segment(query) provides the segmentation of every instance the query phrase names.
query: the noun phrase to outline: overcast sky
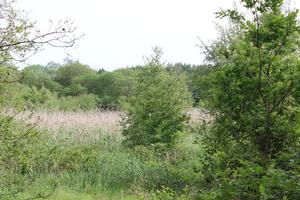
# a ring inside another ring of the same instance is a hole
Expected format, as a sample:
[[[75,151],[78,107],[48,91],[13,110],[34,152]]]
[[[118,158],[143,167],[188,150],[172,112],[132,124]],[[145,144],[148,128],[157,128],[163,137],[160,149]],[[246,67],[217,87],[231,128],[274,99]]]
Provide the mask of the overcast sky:
[[[198,64],[202,63],[203,56],[201,56],[200,51],[196,46],[199,42],[198,37],[205,42],[216,38],[217,34],[215,30],[215,13],[221,8],[229,8],[233,6],[234,0],[18,0],[20,8],[30,12],[30,18],[37,21],[41,27],[45,28],[49,24],[48,20],[54,20],[68,18],[73,19],[78,29],[79,33],[84,33],[85,37],[78,42],[77,48],[67,51],[72,58],[90,66],[95,69],[103,68],[107,70],[113,70],[120,67],[133,66],[139,64],[143,64],[143,56],[151,55],[151,48],[155,45],[162,47],[164,51],[164,60],[171,63],[180,62],[194,64]],[[39,53],[27,61],[27,63],[34,64],[47,64],[49,61],[62,62],[67,55],[63,49],[46,48],[43,52]]]

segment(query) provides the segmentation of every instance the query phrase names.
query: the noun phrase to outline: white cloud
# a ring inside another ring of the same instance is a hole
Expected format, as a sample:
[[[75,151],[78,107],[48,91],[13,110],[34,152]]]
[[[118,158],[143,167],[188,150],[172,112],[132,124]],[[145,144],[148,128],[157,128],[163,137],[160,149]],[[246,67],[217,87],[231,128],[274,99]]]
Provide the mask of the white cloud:
[[[90,65],[95,68],[103,67],[107,70],[112,70],[116,68],[135,65],[144,63],[142,57],[151,53],[151,47],[155,45],[161,46],[164,50],[165,54],[164,59],[170,62],[184,62],[194,64],[200,64],[202,58],[199,50],[196,46],[198,36],[205,41],[216,37],[215,26],[213,22],[215,19],[215,14],[221,7],[226,8],[232,7],[234,1],[230,0],[121,0],[19,0],[19,6],[27,11],[31,11],[30,15],[32,19],[38,20],[40,26],[46,28],[49,19],[70,18],[74,20],[76,25],[80,31],[87,35],[78,43],[78,48],[74,50],[69,50],[74,59],[78,59],[82,62]],[[38,54],[27,62],[32,63],[38,63],[45,64],[50,61],[61,61],[66,55],[63,49],[48,49]]]

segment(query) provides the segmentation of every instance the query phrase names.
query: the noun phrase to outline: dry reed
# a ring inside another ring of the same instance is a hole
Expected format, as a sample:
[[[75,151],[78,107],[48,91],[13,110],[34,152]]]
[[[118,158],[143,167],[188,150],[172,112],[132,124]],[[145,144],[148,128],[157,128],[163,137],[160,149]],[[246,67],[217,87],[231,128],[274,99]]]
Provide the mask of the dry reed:
[[[81,111],[72,112],[54,111],[37,111],[33,112],[27,111],[21,112],[16,115],[17,120],[26,121],[26,123],[35,123],[37,128],[42,131],[45,131],[49,133],[55,138],[68,137],[77,141],[95,140],[104,134],[109,134],[120,135],[122,115],[124,115],[124,113],[117,111],[93,111],[89,111],[85,112]],[[186,112],[190,117],[191,124],[202,122],[207,122],[212,120],[212,117],[208,113],[203,110],[199,109],[191,109]],[[12,115],[13,111],[9,111],[10,115]]]

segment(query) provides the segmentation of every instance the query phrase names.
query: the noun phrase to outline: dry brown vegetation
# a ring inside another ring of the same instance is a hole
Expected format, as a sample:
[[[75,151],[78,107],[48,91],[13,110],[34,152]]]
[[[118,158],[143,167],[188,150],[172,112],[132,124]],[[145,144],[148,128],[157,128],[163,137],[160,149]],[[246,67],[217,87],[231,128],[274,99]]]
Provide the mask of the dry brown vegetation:
[[[114,111],[90,111],[86,112],[80,111],[73,112],[51,111],[39,111],[31,112],[29,111],[19,112],[16,114],[11,110],[5,112],[11,115],[16,115],[16,119],[29,123],[34,124],[39,130],[48,132],[55,138],[63,138],[67,137],[71,139],[75,139],[77,141],[88,141],[96,139],[104,134],[115,134],[119,135],[121,127],[120,123],[122,119],[122,112]]]
[[[93,140],[99,137],[104,134],[111,134],[120,135],[122,116],[124,116],[124,113],[119,111],[96,110],[94,111],[86,111],[88,112],[80,111],[73,112],[53,111],[38,111],[32,112],[28,111],[20,112],[16,114],[16,118],[21,121],[29,122],[36,125],[39,130],[46,131],[50,133],[56,138],[65,137],[79,141]],[[187,113],[190,117],[190,121],[192,124],[204,121],[207,122],[212,120],[211,116],[203,110],[194,108],[187,111]],[[15,112],[10,111],[5,111],[11,115]]]

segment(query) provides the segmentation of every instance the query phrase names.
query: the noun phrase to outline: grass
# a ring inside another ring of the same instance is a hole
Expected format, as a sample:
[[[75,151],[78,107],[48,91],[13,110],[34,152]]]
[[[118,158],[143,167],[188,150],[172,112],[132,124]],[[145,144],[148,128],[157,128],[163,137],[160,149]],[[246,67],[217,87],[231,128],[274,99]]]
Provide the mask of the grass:
[[[94,129],[101,128],[104,132],[109,133],[115,133],[120,131],[120,122],[122,119],[121,117],[123,113],[116,111],[89,111],[85,112],[83,111],[71,112],[55,111],[51,112],[47,111],[37,111],[33,113],[26,111],[25,112],[21,112],[17,114],[17,118],[21,120],[26,120],[30,117],[30,122],[37,122],[38,128],[42,130],[46,130],[52,133],[62,128],[69,129],[76,129],[80,130],[89,129]]]
[[[53,111],[37,111],[33,112],[27,111],[16,113],[16,119],[20,121],[24,121],[26,123],[35,124],[36,128],[41,132],[47,132],[53,139],[58,140],[74,141],[82,143],[87,143],[98,140],[104,135],[113,135],[120,136],[120,132],[121,128],[120,123],[121,122],[123,113],[116,111],[79,111],[75,112]],[[13,111],[10,110],[5,112],[10,115],[15,115]]]
[[[16,118],[21,121],[25,121],[33,124],[36,123],[36,128],[42,132],[47,132],[56,139],[65,139],[75,141],[82,143],[94,141],[99,139],[104,135],[111,134],[116,135],[116,137],[120,136],[121,128],[120,122],[122,121],[122,116],[125,116],[125,113],[118,111],[100,111],[73,111],[69,112],[59,111],[37,111],[33,112],[27,111],[21,112],[16,115]],[[209,114],[203,110],[194,108],[188,110],[187,113],[190,117],[191,124],[196,124],[203,121],[208,122],[212,120]],[[11,115],[14,113],[10,110],[11,111],[6,111]]]
[[[90,194],[77,192],[67,189],[62,189],[62,188],[58,190],[48,199],[51,200],[133,200],[138,198],[136,196],[127,194],[121,191],[118,193],[104,193],[106,192],[95,194]]]
[[[196,190],[201,182],[201,175],[193,169],[202,167],[199,158],[201,151],[198,144],[192,144],[196,137],[192,134],[186,133],[181,134],[179,142],[175,148],[163,154],[157,153],[152,148],[138,147],[134,149],[127,149],[122,146],[122,137],[120,133],[121,128],[119,123],[123,113],[112,111],[70,112],[48,112],[40,111],[33,114],[29,112],[24,112],[17,115],[17,120],[36,123],[36,127],[41,133],[41,145],[48,149],[53,149],[51,153],[43,162],[35,164],[37,180],[28,194],[33,194],[37,191],[42,190],[50,186],[47,180],[53,180],[57,185],[55,192],[51,195],[49,199],[67,200],[70,199],[93,199],[150,199],[189,199],[195,196]],[[189,197],[182,197],[182,192],[188,187]],[[191,115],[196,116],[197,110],[193,110]],[[19,199],[26,199],[23,195]],[[194,123],[199,119],[194,118]]]
[[[96,190],[88,190],[84,191],[76,190],[75,188],[69,187],[65,185],[59,184],[54,190],[47,188],[49,185],[49,180],[55,178],[47,175],[40,178],[35,185],[28,189],[26,193],[21,193],[13,198],[10,199],[28,199],[32,198],[33,199],[39,195],[37,194],[41,194],[42,199],[57,200],[132,200],[140,198],[133,193],[131,194],[126,191],[122,190],[116,190],[112,191],[104,188],[99,188]]]

